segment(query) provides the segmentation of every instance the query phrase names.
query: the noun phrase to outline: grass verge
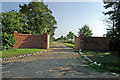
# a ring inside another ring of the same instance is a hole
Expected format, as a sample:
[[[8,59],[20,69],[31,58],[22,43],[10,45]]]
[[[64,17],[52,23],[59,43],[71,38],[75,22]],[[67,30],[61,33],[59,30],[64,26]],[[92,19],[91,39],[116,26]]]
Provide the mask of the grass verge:
[[[63,44],[64,44],[69,47],[73,48],[75,46],[73,45],[75,44],[66,42],[62,41],[58,41]]]
[[[10,49],[8,50],[3,50],[2,53],[2,58],[7,58],[15,56],[17,56],[25,54],[33,53],[43,51],[45,49]]]
[[[94,69],[100,72],[104,72],[109,73],[107,72],[112,73],[119,73],[120,75],[120,64],[119,60],[120,62],[120,57],[114,55],[109,52],[104,51],[90,50],[82,50],[83,55],[84,54],[93,61],[102,64],[100,66],[94,65],[90,65],[88,68]]]

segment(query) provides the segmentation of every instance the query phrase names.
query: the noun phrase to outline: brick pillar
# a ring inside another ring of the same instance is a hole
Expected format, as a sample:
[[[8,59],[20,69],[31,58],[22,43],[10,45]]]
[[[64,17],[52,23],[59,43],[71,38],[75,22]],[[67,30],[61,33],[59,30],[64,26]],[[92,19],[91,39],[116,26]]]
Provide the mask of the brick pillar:
[[[75,50],[79,50],[79,45],[78,40],[79,42],[79,37],[75,36],[74,43],[74,48]]]
[[[47,48],[48,44],[48,35],[49,34],[45,33],[43,35],[43,49],[47,49],[48,47]]]
[[[17,39],[18,32],[19,31],[14,31],[13,34],[14,34],[14,38]],[[17,47],[17,43],[16,45],[17,41],[16,39],[16,43],[15,43],[13,47],[15,49],[19,49]]]
[[[79,36],[79,43],[78,41],[79,45],[79,49],[84,49],[84,39],[83,41],[84,36],[85,35],[81,34]]]
[[[80,34],[78,40],[78,49],[81,49],[81,43],[80,45],[81,41],[82,34]]]

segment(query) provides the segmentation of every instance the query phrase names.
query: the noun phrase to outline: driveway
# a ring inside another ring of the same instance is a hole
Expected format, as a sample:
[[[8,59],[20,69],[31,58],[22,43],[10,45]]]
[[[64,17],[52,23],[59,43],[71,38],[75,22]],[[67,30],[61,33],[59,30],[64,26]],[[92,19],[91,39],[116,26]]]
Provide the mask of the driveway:
[[[3,70],[2,74],[3,78],[106,78],[117,77],[117,75],[109,75],[104,73],[100,73],[93,70],[90,70],[86,68],[84,68],[85,64],[84,65],[85,61],[77,54],[79,53],[75,53],[73,49],[68,47],[63,44],[55,42],[54,41],[50,48],[46,53],[42,53],[38,55],[27,57],[20,59],[8,61],[4,61],[2,64],[2,70]]]

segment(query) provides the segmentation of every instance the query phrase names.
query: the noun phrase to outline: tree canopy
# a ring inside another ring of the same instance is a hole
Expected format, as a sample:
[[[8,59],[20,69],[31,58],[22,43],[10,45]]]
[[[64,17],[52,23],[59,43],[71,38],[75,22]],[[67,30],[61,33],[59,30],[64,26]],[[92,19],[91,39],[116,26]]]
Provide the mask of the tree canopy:
[[[82,34],[86,36],[92,36],[93,35],[92,30],[91,31],[88,25],[84,25],[81,29],[80,27],[79,30],[78,34]]]
[[[64,37],[61,35],[59,38],[55,39],[55,41],[64,40]]]
[[[115,1],[117,2],[104,2],[105,6],[103,7],[106,9],[108,9],[110,10],[106,10],[108,11],[104,12],[104,14],[109,16],[107,21],[105,21],[109,24],[113,24],[111,25],[107,28],[107,32],[106,36],[111,38],[111,42],[110,46],[111,50],[116,51],[118,51],[119,54],[120,48],[120,42],[119,44],[120,40],[120,1]],[[108,8],[112,8],[110,9]]]
[[[73,33],[70,31],[67,35],[67,39],[71,39],[71,42],[74,37],[74,33]]]
[[[110,22],[108,23],[113,25],[108,27],[110,28],[107,28],[107,32],[106,36],[109,36],[111,38],[119,38],[120,34],[120,1],[116,2],[104,2],[105,6],[104,5],[105,9],[111,8],[112,9],[106,12],[104,12],[105,15],[109,15],[107,22]]]
[[[54,17],[53,15],[52,17],[52,12],[49,8],[48,10],[48,5],[46,5],[42,2],[30,2],[29,4],[25,4],[21,5],[21,4],[19,5],[20,9],[19,11],[14,11],[14,10],[7,12],[3,12],[2,15],[2,32],[6,32],[7,30],[7,33],[13,33],[13,31],[17,30],[18,32],[23,33],[37,34],[41,34],[45,32],[45,31],[52,36],[53,36],[56,28],[57,28],[56,25],[57,23]]]
[[[52,12],[49,8],[48,10],[48,5],[46,5],[42,2],[30,2],[29,4],[19,5],[20,9],[19,12],[26,15],[25,17],[27,20],[27,22],[28,26],[26,27],[28,31],[26,32],[34,34],[40,34],[44,33],[45,30],[48,31],[46,32],[52,36],[54,35],[54,32],[57,27],[55,26],[57,22],[56,21],[54,17],[52,16]]]
[[[28,25],[26,24],[25,24],[27,20],[23,17],[25,17],[25,14],[21,14],[16,11],[13,10],[8,12],[3,12],[1,16],[2,18],[2,32],[4,33],[5,32],[9,34],[14,33],[12,32],[16,30],[20,32],[25,31],[24,29],[25,25]]]

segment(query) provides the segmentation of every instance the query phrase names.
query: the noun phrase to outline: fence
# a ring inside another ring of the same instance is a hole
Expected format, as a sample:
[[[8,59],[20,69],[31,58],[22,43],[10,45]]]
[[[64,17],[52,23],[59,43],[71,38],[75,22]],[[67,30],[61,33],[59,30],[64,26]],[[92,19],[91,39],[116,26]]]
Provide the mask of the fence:
[[[48,49],[49,47],[49,35],[47,33],[41,34],[25,34],[19,33],[16,31],[13,32],[13,33],[15,37],[16,41],[16,43],[15,43],[13,48],[15,49],[22,48],[35,48],[42,49],[40,48],[44,49]]]
[[[75,37],[74,47],[76,50],[83,49],[97,50],[104,50],[108,51],[109,49],[109,45],[110,39],[106,37],[87,37],[81,34],[81,35],[78,36],[80,37]]]

